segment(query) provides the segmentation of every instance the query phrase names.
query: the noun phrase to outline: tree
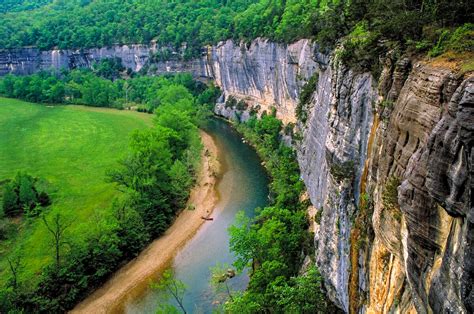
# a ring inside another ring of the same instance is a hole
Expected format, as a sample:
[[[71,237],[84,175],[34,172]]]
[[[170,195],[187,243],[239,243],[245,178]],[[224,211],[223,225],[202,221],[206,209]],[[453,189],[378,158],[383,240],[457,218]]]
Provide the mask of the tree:
[[[187,168],[185,164],[181,160],[176,160],[173,164],[171,168],[169,173],[171,178],[171,182],[170,186],[171,188],[171,192],[175,201],[176,205],[180,207],[183,206],[186,201],[189,197],[191,187],[193,182],[193,178],[191,177]]]
[[[211,283],[217,292],[219,292],[223,286],[224,287],[228,297],[232,301],[234,300],[229,286],[228,281],[236,276],[236,271],[226,264],[220,265],[222,264],[218,264],[211,268]]]
[[[38,202],[36,190],[34,186],[34,180],[31,176],[24,174],[17,174],[17,183],[19,186],[19,202],[27,212],[34,208]]]
[[[161,292],[162,292],[163,304],[170,298],[174,299],[183,313],[186,314],[187,312],[184,306],[184,296],[186,289],[185,284],[179,280],[174,278],[173,272],[170,270],[166,270],[163,274],[161,280],[157,283],[152,285],[153,288]]]
[[[115,57],[113,58],[107,58],[103,59],[98,62],[93,64],[92,67],[93,70],[97,75],[107,79],[112,80],[116,79],[120,76],[120,72],[124,71],[125,69],[126,68],[122,65],[122,61],[121,58]]]
[[[150,237],[149,233],[146,230],[145,225],[139,213],[127,206],[115,203],[115,213],[118,223],[117,235],[120,240],[119,248],[125,258],[132,258],[138,255],[139,253],[149,241]]]
[[[54,247],[55,253],[55,258],[56,268],[59,269],[60,263],[61,253],[63,245],[66,243],[65,239],[65,231],[70,227],[71,223],[65,220],[66,219],[57,212],[50,221],[47,220],[45,215],[41,216],[45,226],[51,235],[52,237],[52,243]]]
[[[22,255],[19,253],[15,254],[15,255],[7,257],[7,259],[12,277],[10,283],[11,287],[15,290],[14,291],[18,288],[19,281],[18,276],[21,269],[23,265],[22,264]]]
[[[291,278],[291,280],[283,285],[275,287],[276,292],[279,296],[278,305],[282,307],[287,313],[326,313],[328,308],[327,301],[322,290],[323,280],[316,266],[312,265],[303,275]]]
[[[11,183],[7,183],[4,187],[3,194],[3,209],[4,215],[8,216],[12,216],[20,212],[22,209],[20,205],[18,194],[16,190],[16,186],[14,182],[9,182]]]
[[[161,88],[156,92],[156,96],[158,100],[160,105],[175,105],[181,101],[186,100],[192,102],[193,97],[187,88],[182,85],[173,84],[169,86],[165,86]]]
[[[48,95],[47,100],[47,102],[52,103],[61,103],[64,101],[65,93],[65,87],[63,82],[58,82],[53,85],[50,88],[47,94]]]

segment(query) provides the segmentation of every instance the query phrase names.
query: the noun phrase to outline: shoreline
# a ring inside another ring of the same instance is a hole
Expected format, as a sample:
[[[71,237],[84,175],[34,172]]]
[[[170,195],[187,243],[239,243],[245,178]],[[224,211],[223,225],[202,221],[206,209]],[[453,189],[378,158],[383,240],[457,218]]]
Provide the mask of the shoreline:
[[[196,185],[192,190],[187,204],[195,206],[194,210],[185,209],[179,214],[174,222],[166,232],[159,238],[150,243],[137,257],[118,270],[104,284],[76,306],[70,313],[119,313],[123,312],[126,301],[141,294],[149,288],[150,281],[169,267],[178,250],[186,244],[206,221],[201,217],[209,217],[219,199],[216,187],[222,168],[219,160],[220,152],[213,138],[207,133],[200,129],[200,135],[203,146],[201,154],[201,165]]]

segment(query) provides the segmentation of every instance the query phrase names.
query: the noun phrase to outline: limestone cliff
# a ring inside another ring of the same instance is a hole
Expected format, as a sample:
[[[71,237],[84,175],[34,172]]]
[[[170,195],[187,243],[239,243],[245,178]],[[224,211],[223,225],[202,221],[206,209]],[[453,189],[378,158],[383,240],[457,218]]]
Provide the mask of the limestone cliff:
[[[144,71],[150,74],[156,74],[186,72],[192,73],[195,77],[214,80],[222,89],[224,93],[224,100],[231,96],[243,100],[251,107],[258,108],[260,112],[269,111],[275,106],[279,118],[286,122],[295,121],[294,110],[297,102],[299,89],[315,70],[318,64],[314,60],[328,58],[320,54],[314,55],[315,45],[306,40],[301,40],[291,45],[278,44],[262,39],[258,39],[247,45],[243,43],[237,44],[230,40],[211,47],[203,48],[203,57],[188,61],[183,61],[178,50],[174,52],[176,59],[168,61],[156,61],[153,57],[161,48],[155,44],[147,45],[130,45],[116,46],[93,49],[40,51],[35,48],[0,50],[0,76],[10,73],[22,75],[29,74],[45,69],[71,69],[81,67],[89,67],[95,62],[101,59],[115,57],[120,58],[124,66],[134,71]],[[219,106],[217,110],[226,110]]]
[[[474,76],[458,77],[453,70],[417,61],[413,67],[410,60],[404,58],[393,63],[389,57],[382,76],[377,83],[368,72],[355,74],[334,60],[328,69],[320,73],[320,80],[309,109],[310,117],[304,129],[304,137],[299,149],[299,158],[303,176],[313,203],[322,213],[319,225],[316,229],[317,262],[325,278],[329,293],[333,300],[346,311],[376,313],[397,311],[427,313],[435,312],[468,313],[473,311],[473,279],[472,218],[474,214],[471,201],[474,124]],[[390,200],[390,193],[394,194],[394,200]]]
[[[319,217],[314,225],[317,263],[325,280],[328,294],[335,303],[347,312],[387,313],[392,312],[415,312],[424,313],[439,312],[468,313],[473,311],[472,277],[474,269],[472,243],[472,152],[474,133],[474,75],[459,77],[455,70],[405,58],[394,60],[388,55],[382,76],[377,80],[369,73],[356,73],[336,60],[314,52],[312,58],[316,64],[306,78],[317,72],[318,82],[311,101],[307,108],[308,118],[306,123],[297,123],[297,130],[303,133],[302,140],[295,142],[303,179],[306,184],[313,207],[312,213]],[[221,104],[216,107],[219,113],[229,117],[246,117],[247,110],[239,111]],[[295,121],[286,105],[276,104],[277,116],[285,116],[287,121]],[[267,86],[272,86],[272,80],[278,82],[278,76],[269,76]]]
[[[126,67],[150,73],[189,72],[198,78],[212,79],[222,88],[223,96],[215,111],[225,117],[246,119],[252,111],[258,114],[275,108],[277,116],[286,123],[296,122],[295,133],[300,135],[292,141],[297,150],[301,173],[313,205],[316,257],[329,297],[346,312],[386,313],[390,312],[449,313],[472,313],[474,309],[473,279],[474,273],[474,210],[472,205],[474,117],[474,74],[460,76],[447,66],[402,58],[387,56],[381,77],[376,79],[369,73],[353,72],[331,55],[319,53],[316,45],[304,39],[288,46],[259,39],[248,45],[228,41],[205,49],[201,58],[188,61],[153,62],[151,56],[158,50],[156,46],[131,45],[81,51],[58,51],[40,52],[34,49],[0,51],[0,75],[10,72],[24,74],[51,67],[58,69],[90,66],[96,60],[107,57],[120,57]],[[308,116],[305,122],[297,121],[295,112],[301,87],[315,74],[318,80],[310,102],[305,109]],[[241,108],[225,105],[231,96],[246,103]]]
[[[118,46],[99,48],[75,50],[61,50],[41,51],[36,48],[8,49],[0,50],[0,76],[10,73],[21,75],[31,74],[40,70],[53,69],[70,69],[84,67],[90,67],[93,62],[105,58],[117,57],[121,58],[123,65],[135,71],[139,71],[149,60],[150,52],[156,51],[156,45],[125,45],[123,46]]]

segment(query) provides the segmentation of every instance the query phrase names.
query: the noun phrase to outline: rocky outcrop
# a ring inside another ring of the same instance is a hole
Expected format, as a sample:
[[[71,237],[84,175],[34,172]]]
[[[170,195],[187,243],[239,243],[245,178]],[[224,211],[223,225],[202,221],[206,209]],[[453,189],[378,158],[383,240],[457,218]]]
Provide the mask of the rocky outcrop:
[[[63,69],[69,69],[85,67],[89,67],[95,62],[105,58],[117,57],[121,59],[124,66],[138,72],[148,61],[151,53],[157,50],[156,45],[123,45],[118,46],[99,48],[75,50],[58,50],[44,51],[34,48],[0,50],[0,76],[10,73],[18,75],[25,75],[34,73],[40,70],[54,69],[58,70]]]
[[[406,59],[396,65],[392,76],[382,78],[380,93],[392,108],[383,108],[380,113],[386,116],[377,129],[369,163],[367,183],[369,191],[373,191],[374,209],[372,220],[376,237],[370,257],[369,280],[371,289],[368,305],[369,312],[387,312],[400,306],[422,313],[439,312],[467,313],[472,311],[472,264],[473,254],[469,237],[473,227],[468,216],[473,215],[471,200],[472,139],[474,135],[473,78],[459,79],[452,70],[434,67],[421,62],[416,63],[402,86],[392,85],[390,90],[383,87],[384,79],[397,83],[397,77],[404,77],[409,71]],[[390,188],[388,182],[394,176],[400,181],[397,200],[398,208],[389,208],[384,200]],[[375,272],[380,261],[380,252],[385,252],[386,267]],[[391,285],[385,289],[379,285],[383,278],[390,279]],[[408,290],[410,305],[402,302]],[[398,97],[396,90],[400,90]]]
[[[368,74],[357,74],[342,66],[334,65],[320,72],[317,88],[309,109],[310,113],[307,125],[304,129],[303,140],[299,147],[298,154],[302,175],[308,189],[311,201],[318,210],[322,211],[319,231],[316,235],[316,254],[318,266],[326,281],[326,287],[333,301],[347,312],[349,308],[349,301],[348,287],[350,267],[350,259],[349,255],[350,245],[351,218],[355,213],[357,207],[359,194],[358,192],[367,148],[368,133],[372,123],[372,106],[377,96],[372,77]],[[330,175],[339,172],[336,176]]]
[[[426,313],[468,313],[473,311],[473,277],[472,218],[474,213],[471,202],[474,125],[474,76],[459,78],[453,70],[419,62],[413,64],[407,57],[394,62],[389,58],[381,77],[377,83],[369,73],[354,73],[333,59],[331,66],[319,72],[319,81],[309,108],[309,120],[303,127],[303,139],[298,146],[298,156],[303,178],[314,206],[322,212],[319,224],[315,227],[316,259],[331,299],[347,312],[387,313],[396,311]],[[395,200],[390,201],[391,192]]]
[[[40,51],[34,48],[17,49],[0,51],[0,76],[9,73],[24,75],[33,73],[45,69],[70,69],[90,66],[101,59],[116,57],[120,58],[124,66],[134,71],[143,71],[150,74],[158,74],[188,72],[193,74],[196,78],[211,79],[221,88],[224,94],[223,102],[231,96],[239,100],[245,101],[248,106],[259,112],[270,111],[275,107],[279,118],[286,122],[295,122],[295,115],[294,111],[298,100],[299,89],[319,66],[317,62],[328,63],[327,57],[315,52],[315,45],[307,40],[301,40],[291,45],[277,44],[264,39],[256,39],[249,46],[244,43],[237,44],[230,40],[204,49],[201,57],[188,61],[183,61],[178,52],[174,52],[175,56],[174,60],[166,61],[156,61],[154,57],[161,48],[155,44],[147,45],[125,45],[93,49]],[[224,115],[236,114],[235,110],[226,114],[225,107],[217,107],[217,111]]]
[[[276,109],[277,117],[286,123],[296,121],[295,110],[298,100],[299,90],[313,73],[323,64],[328,63],[328,57],[315,52],[316,46],[307,40],[301,40],[288,46],[259,39],[247,46],[243,43],[237,45],[231,40],[212,48],[209,58],[211,76],[224,92],[225,97],[224,101],[230,96],[245,101],[249,107],[248,111],[253,108],[260,112],[266,111],[271,113],[272,107]],[[232,112],[226,110],[223,102],[215,109],[218,113],[227,116],[235,114],[236,110]]]

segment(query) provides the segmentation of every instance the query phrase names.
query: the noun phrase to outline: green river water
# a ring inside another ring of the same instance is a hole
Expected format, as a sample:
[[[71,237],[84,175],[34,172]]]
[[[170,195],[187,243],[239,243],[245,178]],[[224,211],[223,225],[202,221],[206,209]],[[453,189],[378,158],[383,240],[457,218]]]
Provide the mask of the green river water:
[[[219,263],[232,264],[233,257],[229,250],[229,242],[228,227],[234,223],[237,212],[243,210],[250,216],[254,215],[255,208],[267,206],[268,200],[268,187],[269,179],[255,151],[248,145],[243,142],[241,136],[226,122],[220,119],[212,119],[206,130],[214,139],[221,153],[221,163],[223,167],[222,177],[217,186],[220,198],[212,214],[213,220],[204,224],[197,233],[177,254],[172,264],[175,277],[186,285],[186,292],[184,298],[184,304],[188,313],[211,313],[217,306],[215,301],[221,300],[220,296],[215,294],[210,284],[210,268]],[[130,314],[147,313],[155,313],[162,299],[156,290],[148,289],[143,295],[134,300],[128,301],[125,305],[125,312]],[[247,274],[242,274],[228,281],[233,290],[244,290],[248,282]]]

